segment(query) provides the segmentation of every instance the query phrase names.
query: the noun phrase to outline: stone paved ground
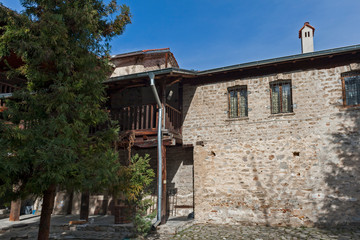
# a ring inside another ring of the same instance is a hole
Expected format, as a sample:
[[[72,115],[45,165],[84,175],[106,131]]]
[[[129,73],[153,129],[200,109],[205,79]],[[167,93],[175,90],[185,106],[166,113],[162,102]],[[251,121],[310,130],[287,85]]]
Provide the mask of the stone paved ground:
[[[328,229],[308,228],[271,227],[259,226],[249,226],[227,225],[196,224],[186,229],[174,236],[164,235],[153,235],[148,237],[149,240],[164,240],[168,239],[175,240],[209,240],[207,239],[223,240],[238,239],[261,240],[276,239],[274,240],[289,239],[301,239],[316,240],[325,239],[323,240],[334,239],[344,240],[347,239],[360,239],[360,227],[341,227]]]
[[[274,227],[256,226],[222,225],[200,224],[193,224],[193,220],[186,225],[181,225],[186,228],[179,227],[184,221],[169,221],[167,225],[162,226],[157,234],[153,234],[145,239],[150,240],[226,240],[235,239],[264,240],[299,239],[320,240],[337,239],[341,240],[350,239],[360,239],[360,226],[355,226],[337,227],[329,229],[307,228]],[[73,229],[67,224],[70,220],[76,220],[78,216],[74,215],[68,216],[52,216],[51,239],[93,240],[104,240],[127,239],[126,236],[130,236],[127,232],[128,225],[113,225],[113,216],[90,216],[95,219],[92,224],[80,226]],[[5,219],[0,220],[0,239],[36,239],[37,234],[39,217],[32,216],[24,218],[19,223],[9,222]],[[175,228],[178,233],[175,235],[170,234],[175,232]]]
[[[79,220],[79,215],[68,215],[64,216],[58,215],[54,215],[51,220],[50,239],[61,239],[84,240],[104,240],[123,239],[127,236],[132,235],[128,232],[132,224],[114,224],[114,217],[106,215],[107,216],[90,216],[91,224],[80,225],[76,226],[70,226],[68,221]],[[9,222],[8,219],[0,219],[0,240],[3,240],[37,239],[40,216],[24,215],[20,217],[20,222]]]

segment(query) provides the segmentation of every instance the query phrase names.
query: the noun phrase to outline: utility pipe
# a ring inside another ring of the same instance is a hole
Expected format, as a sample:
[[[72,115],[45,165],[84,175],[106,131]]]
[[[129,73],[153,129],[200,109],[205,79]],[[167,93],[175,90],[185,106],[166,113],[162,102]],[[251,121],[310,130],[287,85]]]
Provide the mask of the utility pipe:
[[[157,92],[154,79],[155,77],[154,73],[150,72],[148,75],[150,79],[150,86],[152,90],[159,108],[158,123],[158,128],[157,141],[158,147],[157,145],[158,151],[158,192],[157,221],[153,224],[153,228],[156,228],[161,222],[161,209],[162,189],[162,112],[163,110],[162,105]]]

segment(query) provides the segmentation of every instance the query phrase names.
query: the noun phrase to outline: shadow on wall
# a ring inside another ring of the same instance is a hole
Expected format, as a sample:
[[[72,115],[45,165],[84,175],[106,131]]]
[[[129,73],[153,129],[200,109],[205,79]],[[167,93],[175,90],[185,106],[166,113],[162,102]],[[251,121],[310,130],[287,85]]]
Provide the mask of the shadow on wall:
[[[187,116],[187,114],[190,109],[197,87],[195,86],[187,85],[187,84],[182,86],[183,90],[183,95],[182,118],[182,122],[181,126],[183,126],[183,124]],[[197,95],[198,98],[202,98],[202,93]]]
[[[322,206],[319,206],[321,212],[318,219],[317,225],[321,226],[324,225],[328,226],[349,224],[354,223],[360,223],[360,109],[351,108],[338,114],[338,116],[343,122],[331,131],[336,132],[330,135],[330,142],[332,146],[332,151],[337,156],[327,156],[329,157],[325,171],[325,182],[330,192],[325,196]]]

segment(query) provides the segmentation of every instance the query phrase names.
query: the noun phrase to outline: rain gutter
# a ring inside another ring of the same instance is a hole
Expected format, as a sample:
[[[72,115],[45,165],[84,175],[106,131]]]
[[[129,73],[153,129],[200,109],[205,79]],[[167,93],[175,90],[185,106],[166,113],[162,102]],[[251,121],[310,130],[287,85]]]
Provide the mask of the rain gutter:
[[[158,132],[157,136],[158,162],[158,192],[157,211],[157,221],[153,224],[153,228],[156,228],[161,222],[161,210],[162,190],[162,114],[163,110],[162,105],[157,92],[155,85],[155,74],[151,72],[148,75],[150,79],[150,86],[153,92],[155,98],[158,105],[159,110],[158,121],[158,127],[157,132]]]

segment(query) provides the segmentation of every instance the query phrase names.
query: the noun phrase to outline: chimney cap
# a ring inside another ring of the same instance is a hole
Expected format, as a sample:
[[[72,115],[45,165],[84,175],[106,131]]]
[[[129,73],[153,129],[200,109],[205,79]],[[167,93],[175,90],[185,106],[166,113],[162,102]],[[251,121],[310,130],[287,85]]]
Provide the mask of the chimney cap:
[[[308,23],[310,22],[305,22],[303,26],[299,31],[299,38],[301,38],[302,37],[301,32],[306,26],[312,29],[313,33],[314,36],[315,28]]]

